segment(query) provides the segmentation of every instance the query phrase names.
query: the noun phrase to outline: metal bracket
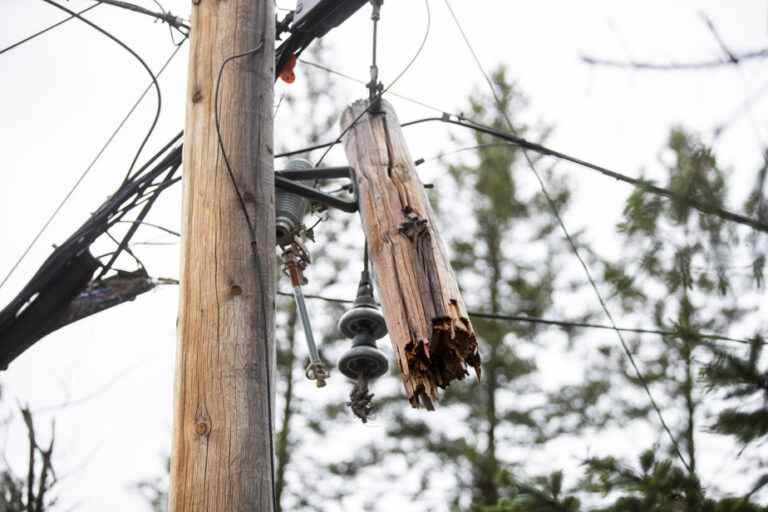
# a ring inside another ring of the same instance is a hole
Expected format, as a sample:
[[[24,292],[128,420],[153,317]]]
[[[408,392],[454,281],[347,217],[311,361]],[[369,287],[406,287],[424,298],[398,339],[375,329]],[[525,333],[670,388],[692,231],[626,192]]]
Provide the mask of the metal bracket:
[[[333,167],[302,170],[281,170],[275,171],[275,187],[301,196],[317,203],[349,213],[358,212],[358,198],[356,184],[354,177],[354,168],[348,167]],[[354,200],[346,200],[296,182],[293,180],[316,180],[345,179],[350,179]]]

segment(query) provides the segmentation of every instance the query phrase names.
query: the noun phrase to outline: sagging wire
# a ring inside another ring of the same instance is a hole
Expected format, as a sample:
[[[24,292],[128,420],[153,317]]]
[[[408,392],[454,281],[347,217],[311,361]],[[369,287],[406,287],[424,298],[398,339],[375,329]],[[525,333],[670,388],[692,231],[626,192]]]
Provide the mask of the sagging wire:
[[[84,170],[41,227],[0,283],[0,289],[4,286],[17,269],[46,230],[97,163],[143,100],[146,95],[153,86],[157,86],[157,78],[159,78],[179,52],[181,46],[177,46],[156,74],[152,74],[152,81],[144,90],[115,128],[91,161]],[[73,15],[64,21],[78,17],[78,12]],[[170,144],[166,145],[166,149],[175,142],[175,138]],[[143,148],[144,142],[138,151]],[[139,152],[135,157],[138,158]]]

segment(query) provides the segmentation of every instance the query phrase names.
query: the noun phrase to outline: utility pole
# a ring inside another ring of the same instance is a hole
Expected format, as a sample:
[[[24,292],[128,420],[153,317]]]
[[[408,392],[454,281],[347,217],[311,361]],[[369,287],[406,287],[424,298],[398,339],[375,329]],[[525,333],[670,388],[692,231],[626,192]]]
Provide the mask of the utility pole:
[[[170,499],[171,512],[212,510],[219,512],[242,511],[273,512],[273,496],[274,292],[274,182],[272,157],[273,129],[272,125],[275,23],[273,0],[192,0],[191,39],[186,104],[186,122],[183,159],[183,206],[181,272]],[[219,74],[218,94],[220,131],[216,128],[215,101]]]
[[[344,139],[348,161],[355,170],[359,209],[390,337],[409,401],[415,407],[433,408],[438,396],[437,391],[455,380],[463,379],[471,366],[479,378],[480,362],[475,335],[432,210],[416,171],[395,111],[389,103],[381,101],[379,110],[369,101],[357,101],[345,110],[341,117],[342,129],[349,129]]]

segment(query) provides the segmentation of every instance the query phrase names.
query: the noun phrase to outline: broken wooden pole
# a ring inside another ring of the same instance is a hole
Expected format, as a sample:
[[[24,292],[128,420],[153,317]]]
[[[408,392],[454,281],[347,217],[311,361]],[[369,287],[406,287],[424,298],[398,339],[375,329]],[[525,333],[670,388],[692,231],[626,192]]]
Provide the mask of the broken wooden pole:
[[[344,136],[344,144],[349,163],[355,170],[360,212],[389,333],[408,398],[412,406],[433,409],[438,396],[437,390],[465,377],[470,366],[480,376],[480,361],[475,334],[436,223],[436,219],[417,174],[397,117],[391,105],[382,101],[381,112],[367,113],[368,102],[361,100],[348,107],[342,115],[341,121],[343,130],[355,123]]]

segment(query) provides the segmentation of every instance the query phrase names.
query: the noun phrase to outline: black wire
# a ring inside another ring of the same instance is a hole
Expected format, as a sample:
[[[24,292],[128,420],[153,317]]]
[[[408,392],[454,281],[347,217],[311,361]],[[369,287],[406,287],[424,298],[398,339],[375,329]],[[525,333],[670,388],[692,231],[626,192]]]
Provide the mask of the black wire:
[[[497,314],[474,311],[468,311],[468,315],[473,318],[503,321],[515,323],[520,322],[556,326],[566,329],[581,328],[586,328],[600,330],[614,330],[614,326],[608,325],[577,321],[560,320],[522,315],[513,315]],[[642,328],[617,327],[619,331],[637,334],[651,334],[669,337],[692,337],[744,344],[751,344],[752,340],[728,337],[718,334],[679,330],[665,330]],[[355,301],[314,294],[303,294],[308,299],[315,299],[333,303],[346,304],[354,304]],[[277,295],[293,297],[292,293],[279,291]]]
[[[362,85],[367,85],[366,81],[354,77],[317,63],[303,59],[299,59],[300,63],[308,65],[324,71],[330,74],[333,74]],[[424,102],[401,94],[393,91],[388,91],[389,95],[393,96],[436,112],[442,114],[445,110],[428,104]]]
[[[504,132],[465,118],[451,119],[449,114],[445,113],[443,117],[433,117],[419,119],[401,124],[401,127],[406,127],[427,122],[437,121],[472,129],[510,142],[522,148],[534,151],[538,153],[574,163],[578,165],[598,172],[604,175],[631,185],[650,193],[687,203],[690,207],[707,214],[716,216],[724,220],[748,226],[759,231],[768,232],[768,223],[733,212],[712,204],[705,203],[692,197],[682,196],[668,189],[654,185],[648,181],[637,179],[564,153],[549,148],[540,144],[531,142],[514,134]]]
[[[77,16],[72,15],[55,23],[27,37],[0,50],[0,55],[1,55],[21,45],[34,39],[39,36],[44,34],[75,18]],[[78,16],[84,14],[90,10],[100,5],[100,3],[94,3],[94,4],[77,12]]]
[[[242,212],[252,238],[255,238],[255,228],[247,209],[243,196],[238,185],[223,143],[220,127],[219,108],[219,97],[220,87],[223,71],[227,63],[233,60],[253,54],[262,48],[264,43],[262,41],[254,48],[245,52],[231,56],[223,61],[219,70],[215,87],[214,102],[215,125],[218,145],[220,150],[229,176],[235,192]]]
[[[250,245],[254,259],[257,278],[260,291],[264,291],[264,283],[262,273],[262,267],[257,248],[256,232],[254,224],[247,209],[244,199],[239,187],[224,146],[220,128],[219,109],[219,97],[221,80],[226,64],[236,59],[254,54],[264,46],[264,39],[255,48],[229,57],[223,61],[219,69],[215,87],[214,100],[214,110],[215,124],[218,146],[221,152],[231,183],[236,194],[241,211],[248,227],[251,238]],[[264,347],[265,359],[268,418],[271,478],[273,509],[277,510],[275,479],[274,444],[274,429],[272,423],[272,395],[270,347],[267,340]],[[262,299],[261,303],[262,313],[262,319],[264,323],[264,333],[268,331],[266,322],[267,314],[265,303]]]
[[[320,149],[326,148],[335,144],[336,144],[335,140],[330,142],[311,146],[302,149],[276,154],[273,158],[282,158],[296,155]]]
[[[13,274],[43,234],[48,227],[96,164],[144,98],[152,86],[151,82],[145,89],[128,112],[122,119],[92,160],[78,178],[73,185],[48,218],[0,283],[0,288],[2,288]],[[161,76],[164,71],[178,52],[181,47],[177,47],[159,70],[155,77]],[[180,133],[154,157],[149,161],[151,162],[180,138]],[[142,169],[136,172],[141,172]]]
[[[132,220],[134,221],[125,221],[121,220],[116,223],[133,224],[138,224],[144,226],[151,227],[162,231],[174,236],[179,237],[182,235],[178,232],[170,229],[160,225],[144,221]]]
[[[376,96],[374,101],[370,101],[368,105],[353,121],[350,125],[345,128],[337,138],[326,150],[314,166],[319,167],[328,154],[335,145],[341,142],[343,138],[362,118],[366,114],[375,106],[385,93],[387,93],[392,86],[400,80],[415,62],[422,52],[428,39],[431,28],[431,12],[429,6],[428,0],[425,0],[425,4],[427,17],[427,22],[424,37],[419,47],[416,52],[408,63],[398,75],[380,92]]]
[[[639,368],[629,347],[622,333],[618,328],[597,285],[592,276],[590,269],[581,255],[575,242],[566,226],[555,201],[551,197],[543,180],[525,147],[521,147],[522,152],[528,165],[538,181],[540,188],[546,199],[567,241],[580,264],[598,300],[603,311],[616,334],[625,353],[652,406],[655,411],[662,426],[671,441],[676,455],[687,470],[692,471],[691,465],[684,457],[677,440],[666,422],[661,410],[654,397],[647,380]],[[481,63],[448,0],[443,0],[471,53],[478,67],[488,83],[499,110],[504,117],[510,130],[514,132],[514,127],[497,93],[494,85]]]
[[[53,0],[43,0],[43,1],[60,9],[74,16],[111,39],[135,57],[150,76],[157,94],[157,107],[154,119],[146,135],[142,141],[127,173],[126,181],[130,175],[136,162],[154,130],[159,118],[162,106],[162,96],[158,82],[156,77],[144,60],[132,49],[118,38],[98,25],[81,16],[77,13],[59,4]]]
[[[144,7],[120,0],[94,0],[98,2],[149,16],[166,23],[171,27],[174,28],[185,37],[189,36],[190,27],[179,18],[175,16],[164,8],[157,0],[153,0],[156,5],[160,8],[161,12],[157,13],[144,8]]]

